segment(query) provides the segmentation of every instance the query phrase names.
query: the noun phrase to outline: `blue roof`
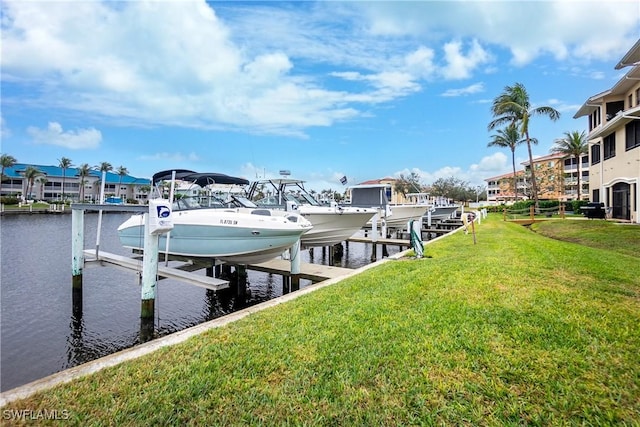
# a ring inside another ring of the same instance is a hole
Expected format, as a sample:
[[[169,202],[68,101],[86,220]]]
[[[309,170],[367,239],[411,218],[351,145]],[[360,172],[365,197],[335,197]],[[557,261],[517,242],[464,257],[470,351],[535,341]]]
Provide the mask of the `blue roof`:
[[[14,166],[5,168],[4,176],[8,178],[23,178],[23,173],[26,168],[30,166],[34,167],[48,177],[63,177],[63,169],[57,166],[38,165],[17,163]],[[113,172],[107,172],[105,182],[116,184],[120,182],[123,184],[150,185],[150,179],[138,178],[128,175],[121,176]],[[79,168],[71,167],[65,170],[64,175],[67,177],[77,177]],[[89,176],[101,178],[102,171],[91,169]]]

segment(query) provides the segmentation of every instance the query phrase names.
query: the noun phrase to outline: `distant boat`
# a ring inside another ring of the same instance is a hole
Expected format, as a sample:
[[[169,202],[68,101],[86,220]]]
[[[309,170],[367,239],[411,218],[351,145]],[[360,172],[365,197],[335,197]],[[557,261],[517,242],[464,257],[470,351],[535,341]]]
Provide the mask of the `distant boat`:
[[[168,254],[190,257],[214,258],[233,264],[250,264],[262,262],[278,256],[291,247],[307,232],[312,229],[312,224],[296,212],[277,211],[261,208],[232,207],[219,200],[202,204],[200,198],[178,198],[173,204],[173,221],[174,227],[169,234],[161,235],[159,241],[160,252],[165,253],[169,237]],[[143,249],[144,223],[143,215],[138,214],[131,217],[118,227],[118,234],[121,244],[125,247],[133,249]],[[186,181],[198,182],[202,184],[214,181],[218,183],[238,183],[246,180],[221,174],[197,174],[193,172],[182,170],[177,176]],[[154,184],[164,180],[157,173],[154,177]]]
[[[248,192],[248,198],[258,207],[287,210],[299,213],[312,224],[313,228],[302,236],[301,245],[305,247],[332,246],[346,240],[360,230],[376,213],[377,209],[349,206],[341,206],[334,202],[327,204],[321,204],[304,188],[304,181],[286,178],[280,179],[265,179],[252,182]],[[254,200],[261,191],[269,194],[258,200]]]
[[[387,228],[399,230],[407,228],[407,224],[412,220],[421,220],[428,208],[428,205],[422,203],[402,204],[390,204],[391,190],[391,186],[387,184],[363,184],[349,187],[351,191],[351,206],[368,207],[374,207],[380,210],[380,219],[383,220]]]

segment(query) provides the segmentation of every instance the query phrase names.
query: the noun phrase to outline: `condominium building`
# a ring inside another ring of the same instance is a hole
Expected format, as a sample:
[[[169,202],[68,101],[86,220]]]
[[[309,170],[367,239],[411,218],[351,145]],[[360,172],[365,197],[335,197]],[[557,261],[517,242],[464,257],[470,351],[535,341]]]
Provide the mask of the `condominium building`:
[[[578,166],[574,158],[560,154],[551,154],[533,159],[539,199],[544,200],[551,200],[568,201],[578,199]],[[485,179],[487,183],[487,200],[491,202],[503,203],[532,198],[531,189],[531,170],[528,161],[520,163],[524,166],[523,170],[516,171],[517,183],[517,200],[513,190],[513,172],[498,176]],[[581,160],[580,175],[581,199],[587,199],[589,194],[588,187],[589,177],[588,156],[583,156]]]
[[[589,189],[592,202],[604,202],[606,207],[611,208],[611,217],[640,223],[640,216],[638,210],[638,201],[640,197],[640,126],[640,39],[617,64],[616,69],[621,69],[630,66],[629,71],[612,88],[592,96],[583,105],[574,116],[574,118],[587,117],[589,126],[587,138],[589,145]]]
[[[524,195],[526,194],[527,188],[524,175],[524,170],[516,171],[516,175],[517,199],[516,194],[513,190],[513,172],[485,179],[487,183],[487,202],[504,203],[508,203],[523,199]]]
[[[88,176],[81,177],[77,168],[70,167],[65,169],[55,166],[35,165],[18,163],[13,166],[5,168],[2,180],[2,186],[0,190],[0,196],[16,196],[24,200],[33,200],[54,201],[67,200],[91,202],[98,201],[101,189],[102,172],[95,170],[90,170]],[[106,172],[105,187],[105,197],[118,197],[123,200],[132,199],[141,202],[146,202],[150,187],[150,180],[126,175],[121,175],[111,172]],[[40,173],[34,178],[32,184],[24,175],[28,167],[33,167]]]

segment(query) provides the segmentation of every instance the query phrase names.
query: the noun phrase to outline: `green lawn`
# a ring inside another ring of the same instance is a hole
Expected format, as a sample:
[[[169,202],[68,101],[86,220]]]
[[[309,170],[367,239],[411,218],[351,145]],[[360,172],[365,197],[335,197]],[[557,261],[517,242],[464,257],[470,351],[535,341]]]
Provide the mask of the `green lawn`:
[[[383,264],[354,277],[189,340],[184,343],[41,393],[2,409],[67,410],[73,425],[566,425],[637,425],[640,418],[640,289],[638,253],[625,254],[609,247],[595,248],[548,238],[527,228],[503,221],[498,213],[476,226],[477,243],[461,232],[426,246],[424,259],[406,259]],[[567,227],[583,227],[589,221],[564,221]],[[626,229],[613,226],[604,233],[609,235]],[[637,243],[639,227],[631,241]]]

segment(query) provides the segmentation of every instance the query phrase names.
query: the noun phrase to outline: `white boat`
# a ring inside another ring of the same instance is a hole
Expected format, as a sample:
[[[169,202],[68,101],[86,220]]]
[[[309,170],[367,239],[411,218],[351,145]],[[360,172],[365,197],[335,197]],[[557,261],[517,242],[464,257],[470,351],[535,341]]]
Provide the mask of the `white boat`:
[[[174,226],[170,233],[160,236],[159,247],[161,253],[167,253],[178,256],[213,258],[234,264],[249,264],[262,262],[278,256],[291,247],[307,232],[312,229],[312,224],[296,212],[277,211],[260,208],[227,207],[220,201],[202,206],[199,199],[179,198],[173,203],[174,209],[172,214]],[[133,249],[143,249],[144,231],[144,216],[139,214],[131,217],[118,227],[118,233],[121,244],[125,247]],[[185,171],[180,175],[180,179],[197,181],[203,183],[217,175],[216,182],[221,183],[227,175],[213,174],[203,174],[191,175]],[[167,247],[167,237],[170,241]]]
[[[332,246],[346,240],[357,232],[377,213],[376,209],[348,206],[341,206],[334,202],[329,204],[320,204],[304,187],[304,181],[293,179],[284,179],[259,180],[252,183],[248,192],[248,199],[254,199],[266,191],[268,195],[252,202],[257,206],[272,209],[282,209],[297,212],[310,222],[313,228],[302,236],[301,241],[302,247]]]
[[[409,222],[413,220],[421,220],[423,216],[427,211],[428,205],[422,203],[406,204],[391,204],[389,199],[391,195],[391,186],[387,184],[363,184],[349,187],[351,191],[351,206],[372,207],[379,209],[380,219],[388,229],[406,229]]]

